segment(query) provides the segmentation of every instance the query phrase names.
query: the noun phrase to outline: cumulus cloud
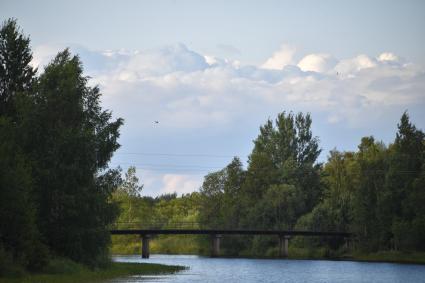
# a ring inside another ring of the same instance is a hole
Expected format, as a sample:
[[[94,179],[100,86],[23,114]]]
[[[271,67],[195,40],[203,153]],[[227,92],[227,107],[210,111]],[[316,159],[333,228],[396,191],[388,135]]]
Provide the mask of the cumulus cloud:
[[[385,53],[381,53],[378,57],[378,60],[381,61],[397,61],[399,60],[398,56],[397,56],[394,54],[390,52],[383,52]]]
[[[359,71],[364,69],[376,67],[377,66],[377,62],[373,59],[366,55],[362,54],[352,58],[344,59],[339,61],[335,68],[336,71],[340,73],[345,75],[347,77],[352,76]]]
[[[336,61],[333,57],[328,54],[312,54],[305,56],[297,65],[301,70],[306,71],[311,71],[321,73],[327,72],[328,71],[334,67],[336,63]]]
[[[289,45],[283,44],[280,49],[273,54],[272,57],[268,58],[265,63],[261,65],[262,68],[267,69],[271,69],[280,70],[284,68],[285,66],[293,64],[293,57],[296,51],[295,47]]]
[[[244,66],[229,60],[203,55],[180,44],[156,50],[134,52],[125,56],[116,67],[103,72],[99,72],[93,76],[105,94],[104,101],[120,115],[131,118],[126,120],[128,127],[141,127],[141,121],[151,121],[153,117],[162,121],[162,127],[169,129],[201,129],[220,126],[229,127],[245,119],[247,114],[254,120],[266,117],[284,109],[293,109],[318,113],[327,117],[327,121],[333,123],[344,121],[353,126],[362,124],[366,113],[383,116],[395,107],[406,109],[413,103],[423,103],[425,93],[423,68],[412,64],[396,64],[397,56],[391,53],[383,53],[375,58],[362,54],[354,57],[338,60],[328,54],[319,53],[307,55],[296,65],[291,61],[295,50],[285,45],[261,66]],[[116,54],[109,52],[105,59],[113,58]]]

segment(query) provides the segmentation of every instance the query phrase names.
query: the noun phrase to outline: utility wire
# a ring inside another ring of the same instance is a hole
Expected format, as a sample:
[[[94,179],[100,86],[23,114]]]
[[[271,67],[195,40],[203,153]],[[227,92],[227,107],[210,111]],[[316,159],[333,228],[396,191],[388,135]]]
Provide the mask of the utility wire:
[[[156,153],[138,152],[116,152],[118,153],[114,153],[114,155],[135,155],[154,156],[166,156],[185,157],[202,157],[221,158],[232,158],[236,156],[248,157],[246,156],[248,155],[227,155],[207,154],[192,154],[180,153],[182,154],[176,153]]]
[[[195,165],[173,164],[143,164],[125,163],[122,163],[113,165],[118,166],[122,164],[135,165],[137,169],[141,170],[160,171],[169,171],[173,170],[182,171],[197,171],[201,172],[210,171],[218,171],[227,167],[225,166],[207,166]],[[408,170],[401,170],[389,172],[385,170],[360,170],[360,172],[349,172],[338,174],[336,175],[342,175],[346,177],[355,176],[385,175],[388,174],[403,175],[407,175],[420,174],[420,171]],[[296,174],[302,171],[311,172],[316,170],[309,168],[298,168],[292,172],[288,171],[289,174]],[[271,168],[261,168],[256,170],[253,172],[265,171],[269,171]],[[280,170],[277,168],[273,168],[273,170]],[[322,170],[321,172],[327,172]]]
[[[203,169],[222,169],[226,166],[209,166],[195,165],[175,164],[156,164],[142,163],[144,164],[139,163],[119,162],[113,165],[117,166],[122,165],[126,165],[138,167],[145,167],[164,168],[184,168]]]

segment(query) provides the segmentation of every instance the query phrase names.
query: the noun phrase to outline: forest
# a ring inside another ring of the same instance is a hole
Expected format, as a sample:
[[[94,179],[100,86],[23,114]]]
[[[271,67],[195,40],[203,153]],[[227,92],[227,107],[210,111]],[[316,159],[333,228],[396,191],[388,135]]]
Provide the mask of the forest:
[[[356,152],[332,150],[324,163],[318,161],[321,151],[318,137],[311,132],[312,118],[308,113],[282,112],[261,126],[246,167],[237,156],[221,170],[207,174],[199,191],[180,196],[173,194],[151,197],[143,196],[143,180],[139,181],[134,167],[130,167],[124,177],[120,168],[110,168],[108,164],[119,145],[119,130],[124,121],[119,118],[113,120],[111,111],[102,109],[100,88],[89,85],[89,78],[84,76],[82,61],[67,49],[61,52],[41,71],[31,67],[32,54],[29,37],[25,36],[14,19],[4,21],[0,31],[0,275],[13,269],[40,270],[53,258],[62,257],[92,267],[102,266],[110,262],[110,253],[140,252],[140,238],[124,236],[111,239],[109,229],[122,223],[156,223],[166,228],[176,222],[188,222],[203,228],[278,229],[328,231],[348,231],[356,235],[351,248],[368,253],[392,250],[425,252],[425,134],[411,122],[407,111],[402,114],[393,143],[385,144],[371,136],[361,138]],[[263,236],[243,237],[228,236],[222,240],[223,255],[236,256],[273,256],[277,254],[277,239]],[[204,253],[210,248],[206,237],[164,237],[153,239],[152,251],[171,253]],[[343,253],[345,248],[343,240],[319,239],[291,239],[291,247],[312,251],[321,248],[328,255]]]

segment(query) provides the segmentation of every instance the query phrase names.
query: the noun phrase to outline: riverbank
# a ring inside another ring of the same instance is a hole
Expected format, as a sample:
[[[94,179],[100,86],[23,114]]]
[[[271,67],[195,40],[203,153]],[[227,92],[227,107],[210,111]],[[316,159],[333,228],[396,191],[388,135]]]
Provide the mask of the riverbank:
[[[359,261],[370,262],[382,262],[395,263],[416,264],[420,264],[425,265],[425,252],[410,252],[388,251],[381,251],[383,252],[371,253],[367,254],[359,253],[354,253],[343,258],[343,259]]]
[[[338,254],[328,254],[325,249],[318,249],[314,251],[297,248],[289,248],[289,255],[288,259],[299,260],[326,260],[347,261],[370,262],[396,263],[411,264],[420,264],[425,265],[425,252],[411,252],[389,251],[384,251],[373,253],[365,253],[357,252]],[[223,258],[240,258],[263,259],[278,259],[277,252],[270,255],[263,256],[245,254],[237,256],[230,256],[222,255]],[[158,252],[154,252],[151,254],[160,254],[177,255],[181,254],[190,255],[209,256],[204,254],[200,254],[193,250],[189,250],[192,251],[187,253],[171,252],[166,252],[162,251]],[[116,253],[116,255],[136,255],[140,254],[140,250],[138,253],[127,252],[120,253]]]
[[[93,270],[79,264],[69,261],[56,261],[47,268],[43,273],[29,274],[22,274],[10,277],[4,277],[0,278],[0,283],[55,283],[59,282],[64,283],[76,283],[99,282],[110,279],[135,275],[148,275],[171,274],[186,269],[182,266],[179,266],[144,263],[132,263],[112,262],[106,267]]]

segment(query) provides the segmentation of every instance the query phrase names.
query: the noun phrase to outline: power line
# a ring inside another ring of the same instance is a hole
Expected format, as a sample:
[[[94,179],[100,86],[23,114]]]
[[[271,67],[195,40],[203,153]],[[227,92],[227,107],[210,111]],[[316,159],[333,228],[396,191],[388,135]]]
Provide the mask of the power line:
[[[221,169],[225,167],[226,166],[209,166],[195,165],[175,164],[161,164],[141,163],[121,162],[117,162],[119,163],[118,165],[124,164],[138,167],[138,166],[145,167],[157,167],[162,168],[160,167],[171,168],[186,168],[205,169]]]
[[[114,154],[117,155],[135,155],[154,156],[165,156],[184,157],[202,157],[221,158],[232,158],[236,156],[248,157],[246,156],[248,155],[228,155],[208,154],[200,154],[194,153],[196,154],[184,153],[157,153],[137,152],[124,152],[122,153],[118,152]]]
[[[158,172],[174,174],[173,173],[187,174],[196,173],[200,175],[203,175],[208,174],[214,172],[216,172],[216,170],[202,169],[194,169],[174,168],[159,168],[141,167],[136,167],[136,170],[141,171],[139,172],[145,171]]]
[[[151,164],[147,163],[141,164],[137,164],[129,162],[124,162],[115,165],[118,166],[122,164],[133,165],[137,167],[135,168],[140,170],[161,171],[161,172],[168,171],[194,171],[198,172],[213,171],[218,171],[226,168],[226,166],[209,166],[195,165],[173,164]],[[420,174],[420,172],[412,170],[400,170],[389,172],[385,170],[379,169],[374,170],[368,169],[370,170],[362,170],[359,172],[346,172],[341,174],[347,177],[354,176],[383,176],[387,174],[404,175],[411,175]],[[296,174],[303,171],[308,172],[312,172],[316,170],[309,168],[299,168],[290,173]],[[261,168],[254,171],[255,172],[263,171],[267,171],[271,168]],[[327,171],[321,170],[322,174]],[[274,168],[274,170],[279,170],[278,168]]]

